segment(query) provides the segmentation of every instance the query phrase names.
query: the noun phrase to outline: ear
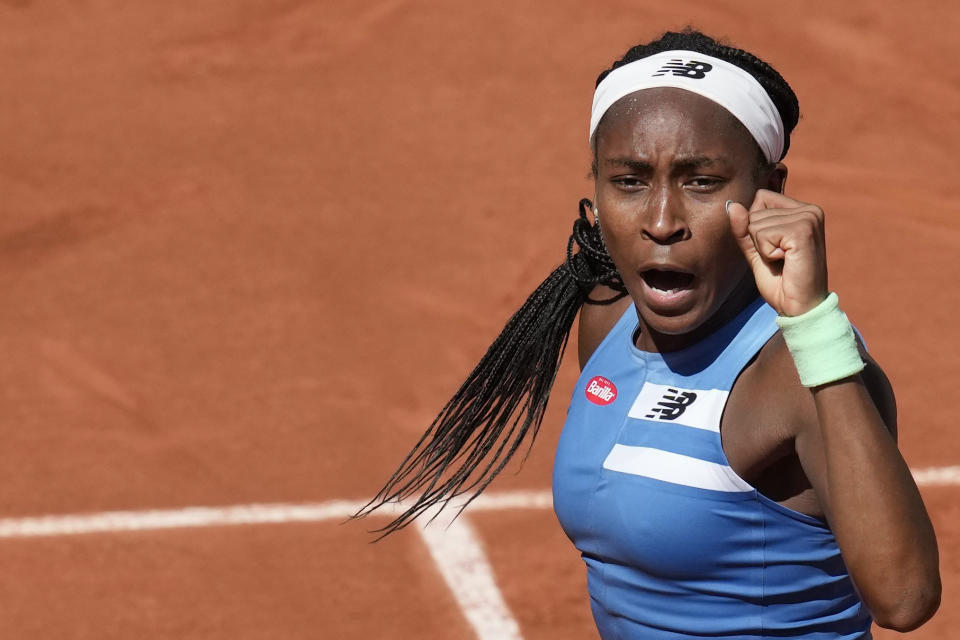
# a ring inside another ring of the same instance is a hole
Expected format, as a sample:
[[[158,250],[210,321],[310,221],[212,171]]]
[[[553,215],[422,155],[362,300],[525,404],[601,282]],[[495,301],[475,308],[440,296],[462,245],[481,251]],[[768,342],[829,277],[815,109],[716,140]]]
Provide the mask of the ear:
[[[780,193],[784,193],[788,172],[788,168],[780,162],[773,164],[768,173],[764,182],[761,186],[766,189]]]

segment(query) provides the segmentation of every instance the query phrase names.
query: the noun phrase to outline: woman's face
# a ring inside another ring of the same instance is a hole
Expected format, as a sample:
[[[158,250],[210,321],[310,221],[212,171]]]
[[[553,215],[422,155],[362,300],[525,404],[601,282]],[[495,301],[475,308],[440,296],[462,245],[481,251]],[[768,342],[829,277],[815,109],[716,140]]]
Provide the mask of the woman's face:
[[[644,324],[639,346],[650,350],[680,348],[691,338],[710,332],[745,305],[753,295],[752,273],[733,238],[724,205],[730,199],[749,207],[759,186],[776,189],[768,170],[761,170],[762,162],[758,146],[744,126],[722,107],[699,95],[671,87],[639,91],[622,98],[607,112],[596,133],[596,204],[605,243]],[[737,307],[719,313],[725,305]],[[762,174],[766,184],[757,183]]]

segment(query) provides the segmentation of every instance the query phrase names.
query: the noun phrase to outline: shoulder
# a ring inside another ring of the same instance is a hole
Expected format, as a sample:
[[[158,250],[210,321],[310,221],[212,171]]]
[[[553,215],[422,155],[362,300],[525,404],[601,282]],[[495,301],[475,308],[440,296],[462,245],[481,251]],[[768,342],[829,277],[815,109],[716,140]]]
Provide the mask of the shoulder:
[[[775,497],[791,508],[816,517],[824,517],[824,508],[811,488],[810,473],[816,473],[823,460],[803,459],[798,448],[806,442],[805,451],[820,450],[808,444],[821,442],[821,429],[814,394],[800,383],[794,362],[781,334],[778,330],[742,371],[731,392],[723,417],[724,449],[731,466],[742,476],[767,495]],[[892,389],[882,370],[869,355],[863,354],[867,364],[858,381],[864,386],[887,429],[896,438],[896,408]]]
[[[632,300],[628,295],[611,304],[603,305],[585,303],[580,311],[578,326],[578,356],[580,368],[583,368],[596,349],[621,317],[627,308],[632,305]],[[598,299],[606,299],[617,295],[615,291],[603,285],[598,285],[591,293],[591,298]]]
[[[779,423],[793,436],[805,428],[815,428],[817,424],[816,410],[811,391],[801,384],[791,355],[781,334],[778,330],[760,351],[755,359],[744,371],[736,386],[738,392],[752,398],[768,398],[768,402],[758,403],[765,408],[764,413],[775,412]],[[885,373],[860,343],[861,356],[866,364],[859,378],[888,429],[896,438],[897,429],[896,404],[892,387]]]

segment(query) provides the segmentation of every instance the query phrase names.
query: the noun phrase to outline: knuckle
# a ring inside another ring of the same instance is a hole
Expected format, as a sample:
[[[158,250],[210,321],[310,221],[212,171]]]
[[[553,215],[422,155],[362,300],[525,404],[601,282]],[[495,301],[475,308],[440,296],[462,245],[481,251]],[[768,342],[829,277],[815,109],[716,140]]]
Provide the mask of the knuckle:
[[[814,233],[823,226],[824,214],[820,209],[815,207],[810,209],[803,211],[798,218],[798,221],[811,232]]]

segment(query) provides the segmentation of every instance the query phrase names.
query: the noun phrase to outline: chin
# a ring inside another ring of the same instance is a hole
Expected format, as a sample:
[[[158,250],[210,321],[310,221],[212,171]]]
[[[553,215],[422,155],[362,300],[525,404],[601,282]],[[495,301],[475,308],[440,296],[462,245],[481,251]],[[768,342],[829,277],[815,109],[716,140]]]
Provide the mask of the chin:
[[[655,313],[649,309],[644,309],[641,314],[646,325],[651,331],[659,334],[671,336],[681,336],[695,332],[702,327],[712,314],[705,314],[699,309],[692,309],[686,312],[675,315],[664,315]]]
[[[723,321],[717,317],[723,306],[724,299],[718,299],[715,291],[705,291],[703,287],[696,287],[689,291],[690,295],[677,299],[671,299],[663,296],[641,284],[635,294],[631,292],[634,303],[642,322],[642,331],[648,332],[647,338],[652,339],[655,344],[645,343],[642,335],[638,344],[657,351],[681,349],[701,339],[717,328],[712,326],[712,320]]]
[[[693,287],[685,290],[661,291],[641,282],[633,298],[636,306],[646,325],[653,331],[667,335],[680,335],[694,331],[715,314],[719,305],[709,291],[704,291],[703,287]]]

